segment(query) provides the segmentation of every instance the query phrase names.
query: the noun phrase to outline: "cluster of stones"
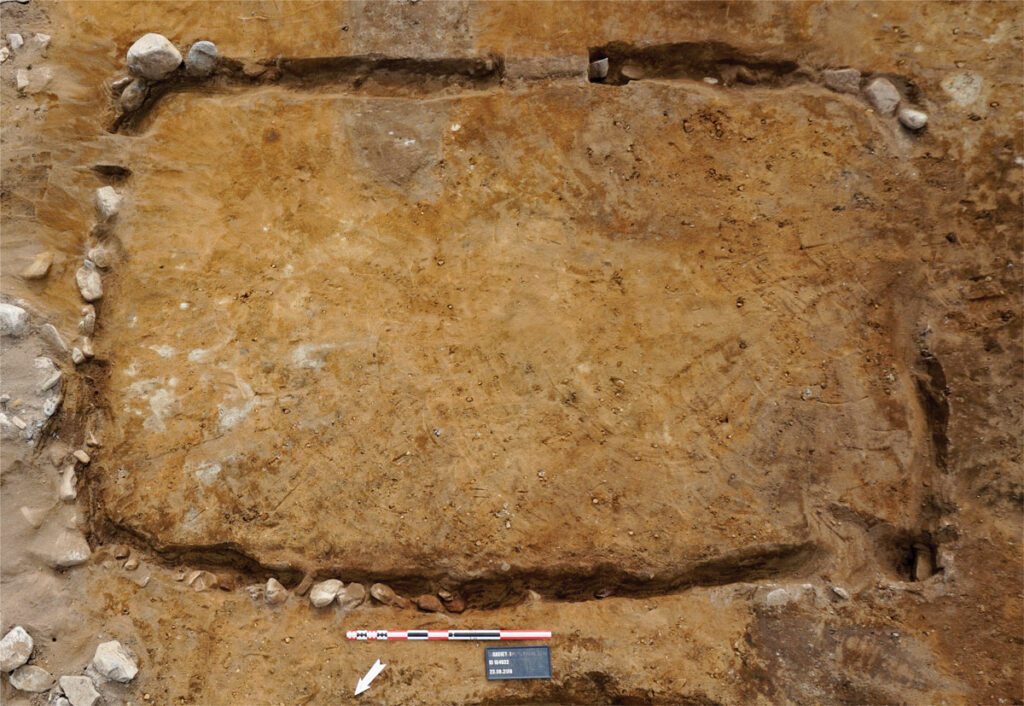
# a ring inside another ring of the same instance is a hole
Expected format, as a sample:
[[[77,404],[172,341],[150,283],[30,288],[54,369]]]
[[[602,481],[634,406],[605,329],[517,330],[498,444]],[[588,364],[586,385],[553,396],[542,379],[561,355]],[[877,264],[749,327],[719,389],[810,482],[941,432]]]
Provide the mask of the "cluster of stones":
[[[41,667],[29,663],[34,649],[33,639],[22,626],[15,626],[0,641],[0,670],[9,674],[10,684],[17,690],[32,693],[50,692],[47,702],[56,706],[94,706],[103,700],[96,686],[109,681],[127,683],[134,679],[138,672],[138,661],[134,652],[117,641],[103,642],[97,646],[91,663],[83,670],[83,674],[62,676],[58,679]]]
[[[182,55],[170,40],[160,34],[148,33],[139,38],[127,51],[127,64],[130,75],[117,80],[111,85],[123,113],[131,113],[141,108],[154,84],[170,79],[179,71],[183,62]],[[211,75],[216,68],[219,57],[217,48],[213,42],[203,40],[193,43],[184,60],[184,69],[187,75],[194,77],[205,77]]]
[[[285,604],[291,595],[304,596],[308,592],[309,601],[314,608],[320,609],[335,605],[340,612],[347,613],[364,604],[368,596],[381,605],[405,610],[413,606],[424,612],[442,612],[461,613],[467,608],[463,598],[454,592],[442,589],[435,594],[424,594],[410,599],[399,595],[387,585],[380,583],[373,584],[368,591],[361,583],[351,583],[347,585],[335,578],[315,583],[309,574],[291,592],[275,578],[270,578],[265,585],[256,584],[246,588],[253,600],[262,600],[271,605]]]
[[[6,42],[0,46],[0,63],[4,63],[9,59],[25,54],[25,61],[31,62],[35,58],[45,55],[50,44],[51,36],[41,33],[34,33],[26,38],[20,33],[11,33],[6,35]],[[52,79],[52,73],[49,67],[36,65],[17,68],[15,72],[15,84],[18,92],[22,94],[41,91]]]
[[[822,74],[823,83],[833,91],[858,95],[863,95],[872,106],[878,115],[885,117],[896,115],[900,123],[909,130],[918,131],[926,126],[928,117],[926,113],[908,105],[903,105],[903,98],[895,85],[889,80],[883,77],[878,77],[871,80],[862,87],[863,80],[859,70],[851,68],[825,69]]]

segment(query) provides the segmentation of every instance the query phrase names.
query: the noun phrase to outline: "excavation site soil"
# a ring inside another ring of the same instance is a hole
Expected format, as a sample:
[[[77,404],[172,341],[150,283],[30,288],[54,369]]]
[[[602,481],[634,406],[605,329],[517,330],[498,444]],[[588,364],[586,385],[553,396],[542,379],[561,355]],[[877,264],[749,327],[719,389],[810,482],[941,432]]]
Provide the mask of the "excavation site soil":
[[[1,649],[3,703],[314,704],[343,703],[974,704],[1024,701],[1022,405],[1022,17],[1019,3],[292,2],[38,2],[0,4],[2,28],[2,419],[0,635],[23,627],[34,645],[15,662]],[[551,679],[488,680],[483,641],[346,640],[347,630],[551,630],[550,647]],[[174,58],[159,77],[134,57],[156,42]],[[99,653],[113,640],[139,672],[124,679]],[[364,694],[352,693],[377,658],[387,665]]]

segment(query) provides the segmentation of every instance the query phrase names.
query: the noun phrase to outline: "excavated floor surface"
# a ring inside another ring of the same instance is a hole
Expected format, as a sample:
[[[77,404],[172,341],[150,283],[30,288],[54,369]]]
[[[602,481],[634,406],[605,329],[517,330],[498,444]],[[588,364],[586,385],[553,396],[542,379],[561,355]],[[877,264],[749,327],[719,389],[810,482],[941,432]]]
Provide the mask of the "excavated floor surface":
[[[381,703],[759,703],[1015,702],[1021,700],[1020,461],[1021,21],[1015,4],[230,3],[68,3],[2,7],[4,26],[50,32],[51,86],[19,97],[4,63],[3,292],[70,332],[80,308],[73,275],[92,224],[91,192],[113,182],[126,203],[108,239],[116,254],[100,308],[96,358],[80,368],[53,428],[54,444],[77,443],[91,430],[103,439],[82,481],[94,561],[64,575],[4,561],[3,626],[30,621],[56,642],[41,658],[55,665],[79,658],[97,631],[117,636],[143,655],[139,682],[107,697],[163,703],[336,703],[378,656],[391,665],[366,696]],[[197,593],[173,580],[177,566],[211,569],[241,585],[276,576],[292,587],[304,576],[387,583],[409,596],[446,586],[467,598],[469,612],[441,617],[377,607],[343,616],[316,611],[299,598],[278,609],[252,602],[244,591]],[[107,86],[124,72],[123,52],[145,30],[164,33],[180,47],[209,38],[231,59],[284,67],[259,79],[218,78],[169,86],[135,121],[116,121]],[[486,683],[481,649],[468,645],[354,645],[342,639],[345,628],[550,627],[555,677],[551,682]],[[892,79],[931,116],[927,130],[913,135],[857,97],[827,90],[818,70],[843,65]],[[48,452],[17,456],[4,447],[4,552],[28,536],[10,529],[19,505],[42,492],[32,470]],[[106,556],[116,542],[131,545],[153,580],[141,589]],[[15,274],[44,246],[59,254],[46,283],[24,282]],[[590,54],[610,55],[613,81],[590,84],[584,75]],[[67,609],[44,617],[38,585],[62,596]],[[923,546],[937,574],[915,582],[911,564]],[[766,604],[766,593],[781,586],[802,597],[781,608]],[[643,66],[644,79],[620,78],[625,62]]]

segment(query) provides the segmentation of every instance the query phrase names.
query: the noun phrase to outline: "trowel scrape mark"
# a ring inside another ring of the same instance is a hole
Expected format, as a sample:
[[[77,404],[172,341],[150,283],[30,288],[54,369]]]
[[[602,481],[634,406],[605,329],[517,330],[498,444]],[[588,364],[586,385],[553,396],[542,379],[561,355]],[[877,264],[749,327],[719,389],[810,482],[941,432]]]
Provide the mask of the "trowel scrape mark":
[[[156,352],[160,357],[165,358],[170,358],[176,353],[176,349],[166,344],[154,346],[149,347],[152,351]]]
[[[323,367],[325,363],[324,358],[329,352],[337,348],[337,344],[323,343],[310,343],[297,345],[293,350],[291,358],[293,364],[302,368],[318,369]]]
[[[220,463],[209,461],[203,461],[196,466],[189,468],[203,486],[212,486],[219,478],[222,468]]]
[[[167,431],[165,420],[177,410],[177,399],[164,385],[170,388],[176,387],[178,382],[176,378],[171,377],[164,381],[157,379],[147,379],[135,382],[128,386],[127,400],[141,400],[145,406],[141,409],[129,402],[125,404],[125,411],[140,416],[146,416],[143,424],[144,428],[150,431],[160,433]]]

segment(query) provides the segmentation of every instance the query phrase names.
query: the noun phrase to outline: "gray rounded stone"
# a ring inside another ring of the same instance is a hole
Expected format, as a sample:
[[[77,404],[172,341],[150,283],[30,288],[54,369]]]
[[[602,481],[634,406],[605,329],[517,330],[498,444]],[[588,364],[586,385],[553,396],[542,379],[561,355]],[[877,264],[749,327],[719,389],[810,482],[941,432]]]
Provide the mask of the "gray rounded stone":
[[[210,75],[215,69],[219,55],[215,43],[206,40],[194,43],[187,54],[186,63],[186,70],[189,75],[203,77]]]
[[[49,672],[42,668],[34,665],[25,665],[15,670],[10,676],[10,684],[20,691],[37,693],[44,692],[50,689],[54,684],[54,678]]]

